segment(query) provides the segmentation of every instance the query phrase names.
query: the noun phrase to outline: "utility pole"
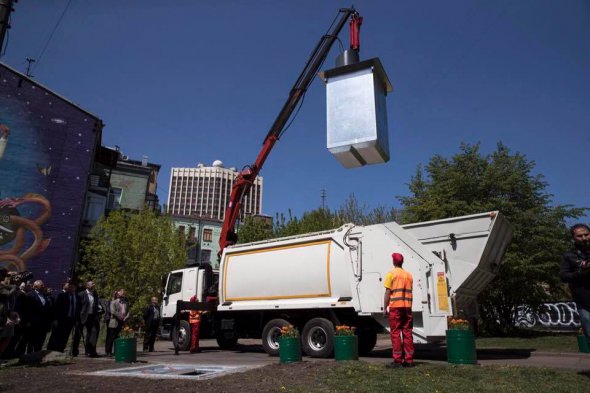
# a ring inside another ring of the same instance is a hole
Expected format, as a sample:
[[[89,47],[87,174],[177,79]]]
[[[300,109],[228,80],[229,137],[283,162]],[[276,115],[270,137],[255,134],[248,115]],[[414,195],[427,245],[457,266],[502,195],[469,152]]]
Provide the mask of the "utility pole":
[[[322,210],[325,210],[325,203],[327,196],[326,189],[320,189],[320,195],[322,203]]]
[[[30,77],[31,78],[33,77],[30,72],[31,65],[36,61],[35,59],[27,57],[26,60],[28,63],[26,72],[26,76]]]
[[[6,32],[10,27],[9,21],[10,19],[10,15],[13,10],[13,3],[18,0],[0,0],[0,57],[3,53],[1,52],[4,47],[4,40]]]

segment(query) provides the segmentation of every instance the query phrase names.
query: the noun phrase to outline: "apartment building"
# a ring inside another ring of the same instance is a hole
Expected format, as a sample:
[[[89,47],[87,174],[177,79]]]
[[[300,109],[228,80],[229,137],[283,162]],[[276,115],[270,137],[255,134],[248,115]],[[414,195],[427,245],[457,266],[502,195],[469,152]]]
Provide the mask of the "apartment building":
[[[175,216],[193,216],[223,221],[226,208],[228,204],[232,187],[238,172],[235,167],[225,168],[221,161],[217,160],[209,167],[200,163],[194,168],[172,168],[171,173],[168,197],[168,213]],[[239,219],[244,220],[245,215],[256,215],[261,213],[262,203],[263,177],[258,176],[248,194],[242,202],[242,209]]]

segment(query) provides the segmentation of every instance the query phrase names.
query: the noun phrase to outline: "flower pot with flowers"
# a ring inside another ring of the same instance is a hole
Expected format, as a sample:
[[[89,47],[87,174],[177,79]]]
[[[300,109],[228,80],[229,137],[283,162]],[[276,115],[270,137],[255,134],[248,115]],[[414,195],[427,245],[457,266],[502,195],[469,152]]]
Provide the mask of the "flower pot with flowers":
[[[446,332],[447,352],[447,359],[449,363],[458,364],[477,364],[477,357],[475,343],[475,336],[473,331],[471,328],[469,321],[456,317],[451,317],[447,318],[448,328]]]
[[[129,326],[125,326],[121,331],[119,337],[115,341],[115,362],[125,362],[129,363],[137,361],[137,342],[136,333],[134,329]]]
[[[336,326],[334,341],[334,353],[336,361],[351,360],[358,360],[358,336],[355,335],[356,328],[346,325]]]
[[[586,353],[590,353],[590,346],[587,338],[584,333],[582,328],[580,328],[578,332],[577,339],[578,344],[579,352]]]
[[[288,325],[281,328],[280,333],[281,335],[279,339],[279,351],[280,363],[289,363],[298,362],[302,360],[300,339],[300,335],[298,329],[292,325]]]

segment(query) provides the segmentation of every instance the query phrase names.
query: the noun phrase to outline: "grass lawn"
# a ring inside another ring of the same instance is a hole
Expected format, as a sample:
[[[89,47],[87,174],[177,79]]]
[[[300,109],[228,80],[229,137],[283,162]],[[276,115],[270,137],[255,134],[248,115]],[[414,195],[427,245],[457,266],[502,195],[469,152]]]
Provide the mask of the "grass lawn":
[[[479,349],[493,348],[506,349],[533,349],[538,351],[561,352],[578,352],[578,347],[575,333],[568,333],[556,334],[547,333],[529,337],[504,337],[476,338],[476,347]]]
[[[304,387],[298,386],[279,385],[279,392],[389,392],[396,391],[405,393],[418,392],[530,392],[534,393],[547,392],[559,392],[570,393],[590,391],[590,373],[534,368],[507,366],[465,366],[422,364],[410,369],[387,369],[382,366],[359,361],[360,362],[343,362],[336,365],[327,373],[317,376],[316,383]]]

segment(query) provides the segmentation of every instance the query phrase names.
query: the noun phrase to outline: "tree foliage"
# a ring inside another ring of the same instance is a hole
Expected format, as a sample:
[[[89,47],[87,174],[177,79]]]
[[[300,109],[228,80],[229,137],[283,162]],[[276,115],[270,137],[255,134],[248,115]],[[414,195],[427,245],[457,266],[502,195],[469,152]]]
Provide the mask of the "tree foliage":
[[[247,216],[243,224],[239,228],[239,243],[246,243],[269,239],[274,237],[273,227],[272,223],[268,220],[262,219],[256,218],[258,217]]]
[[[359,225],[368,225],[392,221],[396,221],[399,216],[398,210],[391,208],[389,209],[381,206],[371,209],[364,205],[360,205],[353,193],[346,200],[341,207],[334,211],[326,208],[320,208],[303,213],[301,217],[294,216],[289,209],[287,218],[284,214],[276,214],[273,224],[254,218],[247,218],[238,233],[239,242],[242,243],[296,235],[334,229],[348,223],[353,223]]]
[[[91,232],[89,240],[84,243],[84,265],[81,270],[81,277],[85,280],[94,280],[101,297],[110,299],[113,292],[120,288],[125,288],[130,302],[131,323],[136,325],[141,321],[143,310],[149,303],[151,297],[159,295],[162,276],[169,271],[180,268],[186,264],[187,252],[185,240],[174,227],[169,217],[159,215],[147,209],[138,213],[122,211],[113,211],[106,217],[101,218]]]
[[[533,174],[535,163],[519,153],[511,153],[507,147],[500,143],[492,154],[481,155],[480,145],[461,144],[459,153],[448,159],[436,154],[425,167],[419,166],[409,185],[410,197],[398,197],[403,206],[403,222],[413,222],[431,220],[494,210],[498,210],[505,215],[514,227],[514,236],[497,276],[479,297],[481,315],[485,326],[496,333],[506,333],[511,330],[515,320],[517,305],[527,304],[533,307],[552,296],[563,296],[558,278],[561,255],[568,246],[569,237],[565,220],[580,217],[585,209],[574,208],[569,205],[552,206],[552,195],[547,192],[547,183],[541,174]]]

